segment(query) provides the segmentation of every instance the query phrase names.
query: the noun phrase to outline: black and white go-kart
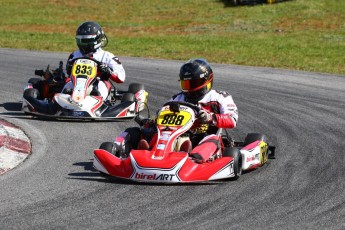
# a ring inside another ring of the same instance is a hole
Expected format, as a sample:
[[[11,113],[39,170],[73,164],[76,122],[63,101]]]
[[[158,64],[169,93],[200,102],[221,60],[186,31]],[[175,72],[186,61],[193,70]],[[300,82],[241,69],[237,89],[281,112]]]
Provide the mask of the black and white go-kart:
[[[100,63],[95,60],[87,58],[80,58],[75,60],[72,68],[71,77],[74,87],[71,92],[56,93],[52,98],[42,98],[38,89],[34,87],[30,81],[24,88],[22,109],[25,113],[39,118],[52,119],[94,120],[112,120],[131,119],[135,117],[137,113],[143,110],[146,106],[148,98],[148,92],[144,90],[144,85],[137,83],[131,83],[126,91],[118,91],[114,85],[110,83],[109,92],[107,99],[103,100],[96,87],[99,80],[97,76],[97,69]]]

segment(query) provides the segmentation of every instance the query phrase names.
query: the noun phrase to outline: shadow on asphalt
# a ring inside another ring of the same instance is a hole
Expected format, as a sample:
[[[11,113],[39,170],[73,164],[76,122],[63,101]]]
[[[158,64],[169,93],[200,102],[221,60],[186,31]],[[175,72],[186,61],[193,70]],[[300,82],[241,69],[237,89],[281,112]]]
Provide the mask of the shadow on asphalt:
[[[2,104],[0,104],[0,107],[3,107],[5,110],[13,112],[16,111],[18,112],[21,111],[22,106],[22,102],[6,102]]]

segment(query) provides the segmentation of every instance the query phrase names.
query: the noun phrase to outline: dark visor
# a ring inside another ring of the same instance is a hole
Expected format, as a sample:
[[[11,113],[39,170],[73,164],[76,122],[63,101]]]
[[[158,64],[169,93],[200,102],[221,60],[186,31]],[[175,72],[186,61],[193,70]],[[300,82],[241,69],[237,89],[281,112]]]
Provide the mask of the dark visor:
[[[95,41],[95,37],[86,38],[76,37],[76,41],[78,45],[86,45],[93,44]]]
[[[203,78],[199,78],[201,79],[185,80],[180,80],[181,89],[184,90],[192,90],[201,86],[205,83],[205,79]]]

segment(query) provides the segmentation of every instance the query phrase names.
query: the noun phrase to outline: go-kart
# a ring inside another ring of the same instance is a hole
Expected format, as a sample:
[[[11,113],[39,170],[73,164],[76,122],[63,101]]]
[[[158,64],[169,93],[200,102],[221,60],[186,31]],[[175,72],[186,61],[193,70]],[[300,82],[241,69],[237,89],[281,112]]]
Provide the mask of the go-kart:
[[[153,148],[148,150],[130,149],[126,147],[126,140],[120,136],[116,138],[114,142],[103,142],[99,148],[94,150],[93,167],[102,174],[108,176],[136,181],[149,182],[169,183],[192,182],[201,182],[218,180],[231,178],[235,180],[239,178],[243,171],[248,171],[265,165],[269,158],[274,158],[275,147],[268,145],[266,135],[255,133],[249,133],[243,142],[234,142],[224,130],[219,128],[215,134],[209,135],[190,151],[186,148],[182,149],[183,143],[191,137],[190,129],[198,117],[200,110],[198,106],[185,102],[170,101],[163,106],[158,113],[155,123],[157,130],[157,141]],[[206,149],[212,152],[212,156],[204,162],[201,162],[193,156],[193,152],[200,150],[200,148]],[[218,147],[214,148],[214,140],[219,140]],[[142,119],[135,119],[140,124]]]
[[[55,94],[51,97],[46,94],[42,96],[42,92],[37,88],[34,80],[30,79],[28,83],[24,88],[22,109],[25,113],[39,118],[52,119],[97,120],[116,120],[131,119],[135,117],[137,113],[143,110],[146,106],[148,94],[143,85],[138,83],[131,83],[126,91],[118,91],[115,86],[110,81],[106,81],[109,93],[105,101],[100,95],[97,85],[100,80],[97,76],[98,67],[101,63],[93,59],[87,58],[79,58],[74,61],[71,72],[70,78],[74,85],[73,90],[66,90],[63,92],[50,92]]]

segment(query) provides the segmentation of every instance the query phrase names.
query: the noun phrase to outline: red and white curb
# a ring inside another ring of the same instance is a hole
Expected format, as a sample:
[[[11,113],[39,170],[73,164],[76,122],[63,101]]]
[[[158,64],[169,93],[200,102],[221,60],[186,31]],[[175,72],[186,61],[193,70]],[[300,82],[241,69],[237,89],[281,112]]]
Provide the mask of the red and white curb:
[[[28,157],[31,152],[31,144],[30,140],[22,130],[18,127],[4,120],[0,119],[0,175],[12,169],[22,162]]]

